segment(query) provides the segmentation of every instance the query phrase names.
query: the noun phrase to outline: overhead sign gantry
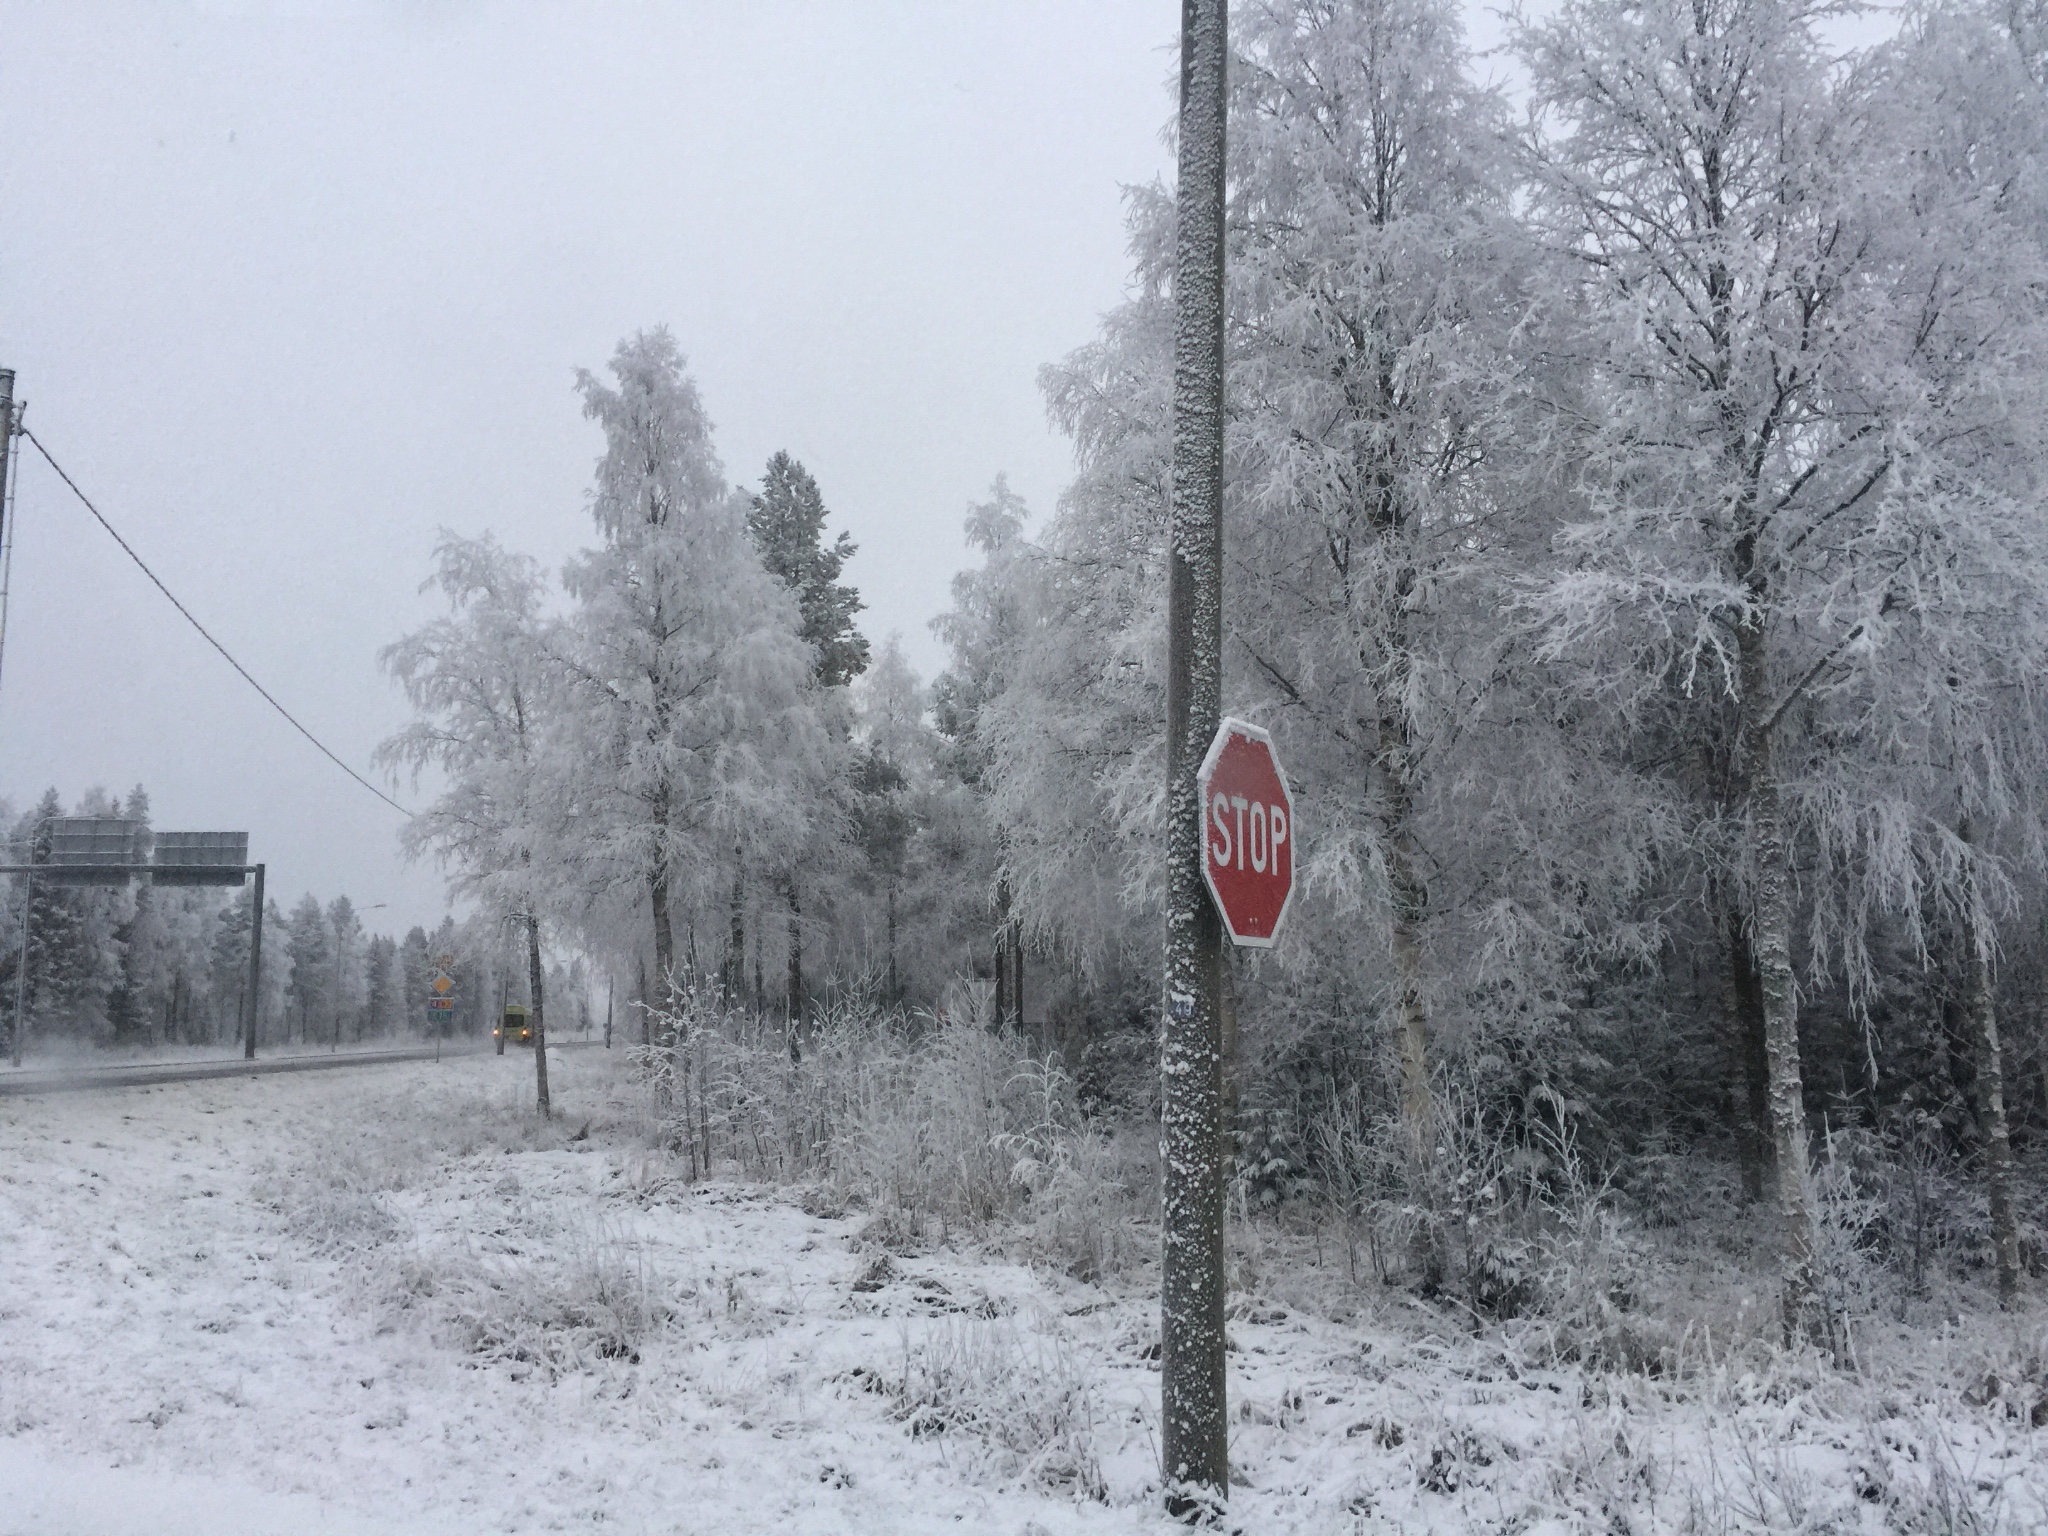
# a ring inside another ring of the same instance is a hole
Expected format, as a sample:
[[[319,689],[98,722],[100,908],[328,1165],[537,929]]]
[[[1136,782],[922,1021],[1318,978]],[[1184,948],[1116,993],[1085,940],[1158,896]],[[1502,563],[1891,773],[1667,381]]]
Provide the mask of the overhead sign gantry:
[[[248,989],[243,1038],[245,1059],[255,1058],[264,902],[265,866],[248,863],[248,832],[153,832],[138,819],[115,817],[51,817],[40,821],[31,835],[31,863],[0,865],[0,874],[16,874],[24,878],[21,958],[18,967],[12,1045],[12,1065],[21,1067],[27,1027],[27,990],[30,926],[35,882],[40,879],[53,886],[124,886],[138,876],[159,887],[240,887],[254,874]]]

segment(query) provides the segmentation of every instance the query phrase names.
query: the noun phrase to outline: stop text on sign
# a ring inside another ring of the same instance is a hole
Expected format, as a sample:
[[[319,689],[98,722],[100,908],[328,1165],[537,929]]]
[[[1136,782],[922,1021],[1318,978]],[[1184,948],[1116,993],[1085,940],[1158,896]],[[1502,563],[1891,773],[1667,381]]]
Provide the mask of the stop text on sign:
[[[1284,806],[1217,791],[1211,800],[1212,840],[1209,854],[1219,869],[1246,870],[1247,864],[1254,873],[1266,873],[1270,863],[1276,870],[1286,854],[1288,812]]]
[[[1296,835],[1293,801],[1267,732],[1234,718],[1224,720],[1197,775],[1204,811],[1203,874],[1230,936],[1240,946],[1271,947],[1291,899]]]

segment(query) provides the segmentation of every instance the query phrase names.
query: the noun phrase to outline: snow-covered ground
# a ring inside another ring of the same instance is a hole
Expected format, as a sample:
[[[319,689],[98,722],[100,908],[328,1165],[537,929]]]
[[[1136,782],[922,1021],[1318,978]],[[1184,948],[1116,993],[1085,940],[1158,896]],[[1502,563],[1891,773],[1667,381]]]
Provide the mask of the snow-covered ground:
[[[0,1536],[276,1532],[985,1532],[992,1536],[1172,1530],[1155,1508],[1156,1321],[1142,1272],[1101,1288],[1011,1259],[1000,1239],[886,1252],[863,1238],[864,1215],[795,1193],[688,1180],[641,1136],[636,1093],[619,1055],[588,1048],[554,1055],[555,1121],[535,1123],[526,1054],[0,1101]],[[1861,1375],[1737,1349],[1666,1380],[1543,1364],[1532,1334],[1476,1333],[1393,1292],[1324,1306],[1336,1276],[1310,1273],[1315,1249],[1272,1233],[1242,1256],[1232,1319],[1234,1522],[1253,1532],[1445,1531],[2036,1530],[2048,1526],[2043,1317],[1867,1333]]]

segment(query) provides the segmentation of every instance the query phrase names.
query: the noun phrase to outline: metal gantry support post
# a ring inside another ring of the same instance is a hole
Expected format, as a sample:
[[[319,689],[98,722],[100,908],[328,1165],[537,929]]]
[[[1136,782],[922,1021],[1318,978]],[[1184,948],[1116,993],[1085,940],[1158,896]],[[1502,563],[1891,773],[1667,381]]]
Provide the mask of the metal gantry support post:
[[[260,863],[253,866],[254,879],[252,909],[251,948],[248,981],[247,1021],[244,1044],[244,1058],[255,1060],[260,1010],[260,972],[265,896],[265,866]]]
[[[27,1018],[26,1011],[27,980],[29,965],[30,929],[33,895],[33,871],[24,873],[23,910],[20,957],[18,961],[16,999],[12,1045],[12,1065],[16,1068],[22,1067]]]

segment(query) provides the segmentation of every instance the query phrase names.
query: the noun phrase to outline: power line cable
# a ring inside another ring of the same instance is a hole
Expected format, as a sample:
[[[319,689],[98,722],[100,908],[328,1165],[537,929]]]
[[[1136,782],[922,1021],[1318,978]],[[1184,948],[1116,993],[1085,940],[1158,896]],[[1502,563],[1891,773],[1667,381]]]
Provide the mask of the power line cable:
[[[316,737],[273,696],[191,613],[113,526],[30,430],[23,425],[16,427],[18,434],[27,439],[104,529],[172,605],[265,701],[310,743],[353,780],[400,814],[411,817],[415,814],[377,788]]]

